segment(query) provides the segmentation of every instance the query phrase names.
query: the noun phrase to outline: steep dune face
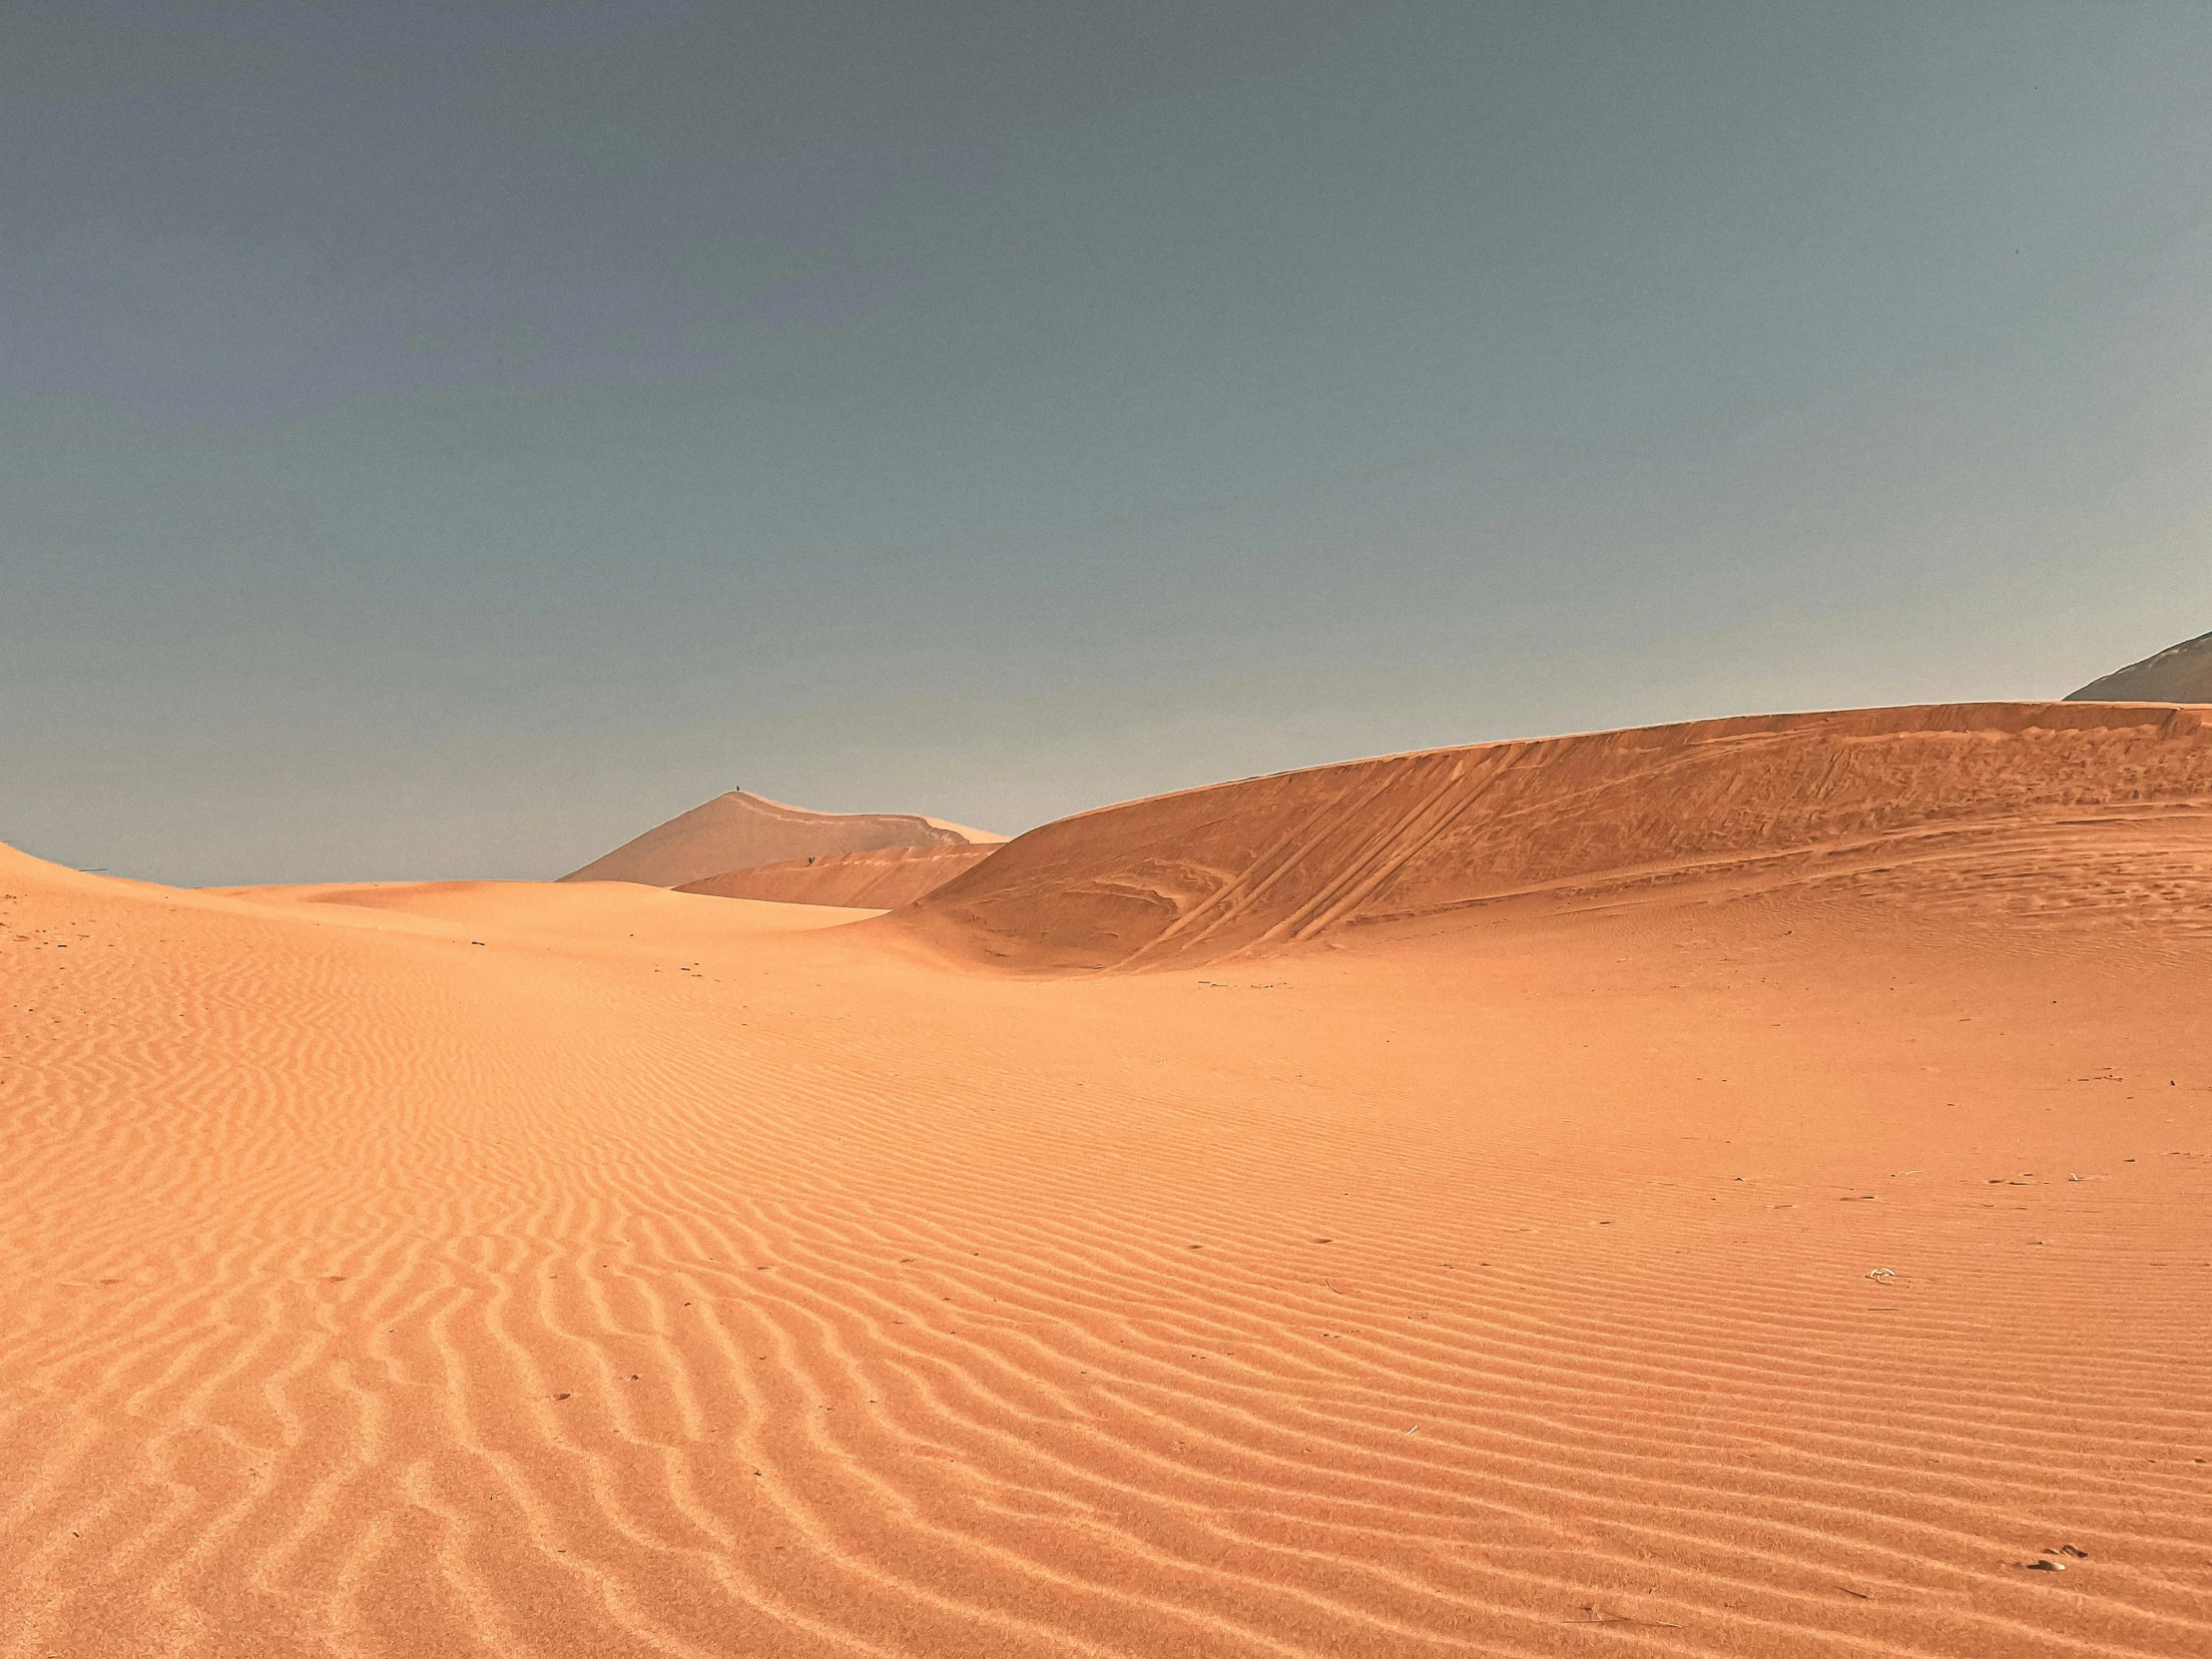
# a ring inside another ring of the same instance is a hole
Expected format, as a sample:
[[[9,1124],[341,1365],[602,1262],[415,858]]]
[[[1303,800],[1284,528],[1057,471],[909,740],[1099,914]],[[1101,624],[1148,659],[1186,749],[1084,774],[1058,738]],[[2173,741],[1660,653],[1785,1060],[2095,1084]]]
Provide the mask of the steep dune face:
[[[759,864],[891,847],[920,847],[996,843],[1006,837],[914,814],[820,814],[735,790],[660,825],[560,879],[567,881],[617,880],[671,888]]]
[[[2068,701],[2212,704],[2212,632],[2176,645],[2097,680],[2069,695]]]
[[[2201,712],[2063,703],[1945,706],[1746,718],[1408,754],[1223,785],[1092,812],[1030,832],[920,902],[896,922],[945,948],[1029,972],[1159,967],[1287,946],[1345,929],[1436,916],[1509,895],[1622,887],[1721,874],[1756,880],[1811,879],[1898,859],[1952,859],[1977,836],[2011,834],[2087,813],[2105,817],[2197,816],[2212,807],[2212,740]]]
[[[894,909],[910,904],[994,854],[1000,843],[896,847],[779,862],[729,872],[681,886],[680,891],[724,897],[800,904]]]

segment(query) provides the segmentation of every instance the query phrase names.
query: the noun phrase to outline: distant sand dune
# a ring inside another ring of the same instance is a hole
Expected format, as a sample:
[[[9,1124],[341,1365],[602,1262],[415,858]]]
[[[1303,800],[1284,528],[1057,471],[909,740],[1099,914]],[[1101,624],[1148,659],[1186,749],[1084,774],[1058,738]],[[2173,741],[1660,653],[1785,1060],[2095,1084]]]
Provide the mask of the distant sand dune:
[[[2069,695],[2068,701],[2115,702],[2140,701],[2212,706],[2212,632],[2171,647],[2099,679]]]
[[[2212,813],[2212,734],[2201,711],[2065,703],[1968,705],[1747,718],[1417,753],[1278,775],[1101,809],[1033,830],[925,899],[897,924],[958,952],[1034,972],[1153,967],[1286,947],[1352,927],[1415,920],[1518,894],[1657,882],[1725,871],[1774,879],[1810,877],[1954,846],[1961,836],[2060,825],[2077,814],[2134,817]]]
[[[789,903],[822,904],[891,909],[912,903],[995,852],[999,843],[886,848],[761,865],[685,884],[679,891]]]
[[[1006,837],[914,814],[822,814],[734,790],[665,823],[560,879],[571,882],[617,880],[672,888],[759,864],[891,847],[922,847],[1002,842]]]
[[[925,949],[902,918],[619,885],[461,882],[184,892],[0,853],[0,1659],[88,1656],[1212,1656],[1726,1655],[1762,1659],[2171,1659],[2212,1651],[2212,1078],[2206,745],[2196,718],[2074,705],[1794,717],[1397,758],[1088,814],[991,854]],[[935,954],[987,922],[1029,962],[1139,961],[1165,972],[1047,977],[976,971]],[[1036,929],[1055,870],[1072,905],[1069,940]]]

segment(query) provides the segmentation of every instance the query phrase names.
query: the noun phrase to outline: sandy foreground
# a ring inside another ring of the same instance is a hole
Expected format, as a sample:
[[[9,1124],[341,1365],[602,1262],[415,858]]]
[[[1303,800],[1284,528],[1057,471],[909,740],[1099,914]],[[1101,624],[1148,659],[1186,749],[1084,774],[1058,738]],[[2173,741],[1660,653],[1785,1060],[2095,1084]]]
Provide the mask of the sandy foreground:
[[[2212,804],[2187,802],[2182,778],[2105,812],[2005,810],[1888,851],[1724,857],[1607,884],[1536,871],[1522,889],[1138,972],[987,971],[946,942],[960,903],[1017,934],[1009,887],[912,918],[594,884],[463,883],[192,893],[80,874],[0,850],[0,1655],[637,1655],[2207,1654],[2212,1630]],[[2078,769],[2086,743],[1975,734]],[[1038,945],[1056,963],[1098,932]]]

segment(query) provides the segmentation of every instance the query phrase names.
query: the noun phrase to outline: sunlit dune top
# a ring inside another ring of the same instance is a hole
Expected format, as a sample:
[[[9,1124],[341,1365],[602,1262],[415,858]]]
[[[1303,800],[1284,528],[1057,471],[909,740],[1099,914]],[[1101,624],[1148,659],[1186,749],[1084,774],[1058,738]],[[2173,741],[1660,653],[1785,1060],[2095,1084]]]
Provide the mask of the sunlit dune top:
[[[739,791],[731,791],[649,830],[562,878],[569,881],[620,880],[670,888],[762,864],[890,847],[976,844],[1001,841],[1006,837],[914,814],[823,814]]]

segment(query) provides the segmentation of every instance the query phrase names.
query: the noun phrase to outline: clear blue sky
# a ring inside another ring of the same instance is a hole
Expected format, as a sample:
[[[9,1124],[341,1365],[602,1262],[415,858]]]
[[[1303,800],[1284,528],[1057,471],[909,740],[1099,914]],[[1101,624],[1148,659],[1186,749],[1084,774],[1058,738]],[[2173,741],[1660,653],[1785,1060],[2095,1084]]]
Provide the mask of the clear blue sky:
[[[0,98],[0,838],[65,861],[182,882],[556,873],[729,786],[826,809],[919,811],[1009,831],[1111,800],[1367,753],[1755,710],[2053,695],[2212,624],[2212,6],[2080,4],[1130,4],[230,3],[7,0]]]

